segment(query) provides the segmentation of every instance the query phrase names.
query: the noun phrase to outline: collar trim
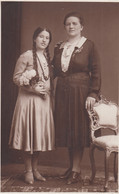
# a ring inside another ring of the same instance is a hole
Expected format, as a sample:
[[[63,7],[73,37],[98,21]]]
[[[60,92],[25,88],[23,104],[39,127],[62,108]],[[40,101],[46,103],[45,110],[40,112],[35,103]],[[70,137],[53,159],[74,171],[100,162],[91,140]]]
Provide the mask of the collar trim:
[[[82,37],[79,42],[75,45],[75,47],[80,48],[84,43],[87,39],[86,37],[82,36]],[[61,49],[65,47],[66,42],[64,42],[60,45],[59,49]]]

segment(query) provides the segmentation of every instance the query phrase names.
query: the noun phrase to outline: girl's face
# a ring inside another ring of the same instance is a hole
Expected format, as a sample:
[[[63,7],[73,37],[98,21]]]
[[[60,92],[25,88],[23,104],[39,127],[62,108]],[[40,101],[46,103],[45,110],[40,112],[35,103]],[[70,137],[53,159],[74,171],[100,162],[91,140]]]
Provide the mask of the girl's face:
[[[78,35],[82,33],[81,32],[83,28],[83,27],[80,23],[80,22],[79,18],[78,18],[74,16],[71,16],[67,18],[65,25],[65,29],[68,35],[68,36],[73,37]]]
[[[49,44],[50,40],[50,36],[49,32],[48,32],[44,30],[43,32],[42,30],[41,34],[40,32],[35,41],[36,43],[36,48],[42,50],[46,49]]]

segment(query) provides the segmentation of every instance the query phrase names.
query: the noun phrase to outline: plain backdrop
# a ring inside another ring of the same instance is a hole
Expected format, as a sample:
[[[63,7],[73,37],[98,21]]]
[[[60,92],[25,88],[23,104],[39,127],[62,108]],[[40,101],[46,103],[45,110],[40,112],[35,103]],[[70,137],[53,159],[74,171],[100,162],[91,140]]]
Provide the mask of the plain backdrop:
[[[7,2],[3,4],[2,9],[2,131],[2,157],[4,162],[13,161],[20,161],[20,156],[15,152],[11,153],[8,147],[8,141],[10,128],[11,124],[12,116],[18,92],[17,87],[13,83],[12,77],[16,61],[19,55],[23,52],[27,50],[32,48],[32,36],[34,31],[38,26],[45,27],[49,28],[52,33],[52,41],[50,47],[50,53],[52,59],[55,44],[60,41],[66,39],[65,29],[64,31],[63,21],[65,14],[71,11],[79,11],[83,15],[85,23],[83,31],[83,35],[89,39],[95,42],[95,44],[99,53],[101,66],[102,82],[101,92],[107,99],[118,103],[119,101],[118,95],[119,91],[118,81],[119,67],[119,3],[99,2],[42,2]],[[41,163],[48,165],[53,165],[68,166],[68,158],[67,149],[63,148],[62,149],[58,148],[58,149],[49,153],[41,153],[41,157],[40,159]],[[103,166],[103,155],[101,152],[97,152],[96,157],[99,166]],[[83,159],[83,165],[89,165],[88,149],[86,149]]]
[[[65,14],[71,11],[79,11],[83,15],[85,23],[83,33],[83,35],[90,39],[94,41],[99,52],[102,71],[102,94],[106,96],[107,98],[116,102],[118,101],[118,91],[117,84],[119,65],[119,7],[119,3],[115,3],[93,2],[44,2],[46,3],[40,2],[35,3],[31,2],[30,3],[26,2],[28,3],[23,3],[22,8],[22,16],[21,21],[22,19],[21,30],[21,52],[22,52],[32,47],[32,35],[34,31],[38,26],[47,27],[51,30],[52,34],[51,53],[51,57],[53,54],[53,48],[56,43],[57,42],[65,39],[66,35],[64,29],[63,22]]]

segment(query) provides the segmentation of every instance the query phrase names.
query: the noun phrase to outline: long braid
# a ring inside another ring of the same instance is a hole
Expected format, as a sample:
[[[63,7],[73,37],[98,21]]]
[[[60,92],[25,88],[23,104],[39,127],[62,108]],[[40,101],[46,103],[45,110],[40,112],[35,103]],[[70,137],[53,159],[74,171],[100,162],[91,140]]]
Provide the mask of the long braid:
[[[32,48],[33,56],[33,62],[34,68],[37,72],[37,67],[36,54],[36,50],[35,43],[33,43],[33,50]]]
[[[32,50],[33,56],[33,68],[34,68],[36,72],[36,76],[33,78],[32,78],[31,82],[35,84],[35,83],[39,81],[38,67],[37,64],[36,49],[35,41],[34,43],[33,41],[33,46]]]
[[[49,47],[46,48],[46,53],[47,57],[46,55],[49,67],[50,78],[51,90],[51,95],[54,95],[53,91],[54,91],[53,78],[53,72],[51,64],[50,54],[49,51]]]
[[[49,66],[51,61],[50,58],[49,47],[47,47],[46,50],[46,55],[48,63]]]

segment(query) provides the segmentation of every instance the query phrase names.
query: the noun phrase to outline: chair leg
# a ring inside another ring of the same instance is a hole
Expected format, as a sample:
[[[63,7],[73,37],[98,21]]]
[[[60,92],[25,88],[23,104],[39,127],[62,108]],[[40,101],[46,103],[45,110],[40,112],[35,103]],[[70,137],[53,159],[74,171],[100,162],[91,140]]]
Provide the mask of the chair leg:
[[[91,143],[90,150],[89,151],[91,164],[92,174],[90,180],[91,185],[95,177],[96,172],[95,163],[94,156],[94,152],[95,146],[92,144]]]
[[[118,161],[117,154],[115,151],[114,156],[114,173],[115,183],[117,181],[118,177],[118,166],[117,168],[118,165],[116,163],[116,158]]]
[[[107,190],[108,188],[109,172],[109,159],[111,152],[107,149],[105,153],[105,184],[104,189]]]

